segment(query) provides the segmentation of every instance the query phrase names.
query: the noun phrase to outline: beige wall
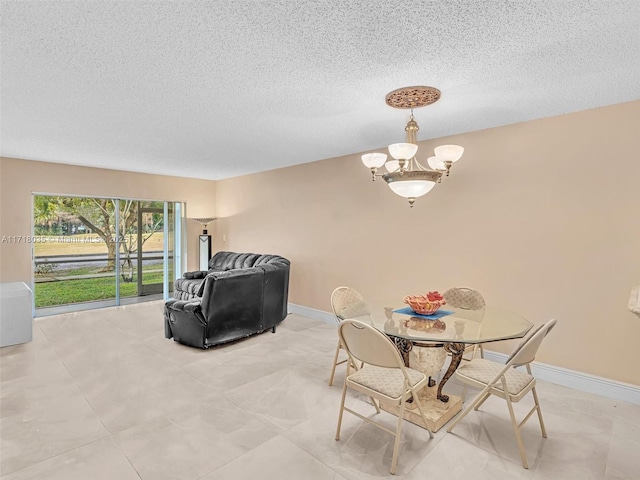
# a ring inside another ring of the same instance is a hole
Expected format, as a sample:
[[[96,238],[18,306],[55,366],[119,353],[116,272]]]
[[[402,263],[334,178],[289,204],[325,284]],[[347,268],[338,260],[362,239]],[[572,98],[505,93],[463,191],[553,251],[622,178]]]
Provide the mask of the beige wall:
[[[339,285],[350,285],[361,291],[373,306],[400,305],[403,295],[458,286],[479,288],[489,303],[521,313],[537,324],[556,317],[559,325],[540,350],[539,361],[613,379],[640,385],[639,354],[640,321],[626,309],[631,286],[640,282],[640,137],[637,133],[640,101],[449,137],[420,144],[423,158],[438,144],[455,143],[465,146],[465,155],[453,169],[452,175],[410,209],[406,201],[392,193],[380,179],[373,184],[358,154],[217,182],[216,249],[280,254],[292,260],[290,302],[330,312],[330,292]],[[514,342],[491,345],[491,349],[508,352]]]
[[[550,364],[640,385],[638,342],[640,321],[625,308],[632,285],[640,283],[640,188],[640,138],[636,133],[640,110],[639,101],[420,143],[423,157],[442,142],[465,145],[465,155],[447,179],[410,209],[405,200],[393,194],[380,179],[373,184],[358,154],[217,182],[0,158],[0,235],[31,235],[31,192],[130,197],[187,202],[188,217],[217,215],[220,219],[208,226],[215,239],[214,249],[279,253],[292,260],[291,302],[329,312],[329,293],[338,285],[350,285],[361,291],[374,306],[399,305],[403,295],[456,286],[472,286],[482,291],[489,303],[521,313],[538,324],[553,316],[561,322],[540,351],[539,360]],[[31,280],[30,244],[0,244],[0,282]],[[189,269],[197,269],[197,222],[188,222]],[[512,344],[493,344],[493,350],[508,351]]]
[[[6,158],[0,158],[0,236],[31,236],[32,192],[54,194],[102,196],[187,202],[187,217],[200,217],[211,216],[215,211],[215,182],[211,181],[135,173]],[[22,243],[0,243],[0,282],[21,281],[31,283],[31,244]],[[188,221],[188,269],[193,270],[198,269],[198,234],[201,226],[193,221]]]

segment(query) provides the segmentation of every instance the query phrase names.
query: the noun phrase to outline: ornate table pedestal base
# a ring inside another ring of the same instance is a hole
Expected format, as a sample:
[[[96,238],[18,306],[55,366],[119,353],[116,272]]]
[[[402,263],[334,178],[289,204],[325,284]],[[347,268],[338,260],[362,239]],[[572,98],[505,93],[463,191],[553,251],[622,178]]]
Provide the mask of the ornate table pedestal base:
[[[433,377],[440,372],[443,367],[447,357],[447,353],[442,345],[425,346],[417,345],[413,345],[413,347],[409,353],[409,366],[414,369],[419,371],[430,377]],[[434,383],[428,386],[433,386]]]
[[[460,360],[455,358],[456,349],[453,361],[454,367],[448,369],[439,385],[426,387],[419,392],[419,399],[425,411],[428,422],[428,427],[434,432],[438,430],[462,410],[462,401],[460,397],[442,394],[442,388],[458,365]],[[430,377],[441,371],[447,357],[447,352],[453,351],[452,344],[429,344],[415,343],[396,337],[391,337],[400,351],[406,364]],[[405,411],[404,418],[409,421],[424,428],[424,422],[417,408],[413,405],[413,408]],[[399,407],[381,404],[382,409],[395,415],[399,414]]]
[[[462,401],[460,397],[453,395],[449,395],[449,401],[445,403],[437,399],[437,387],[426,387],[421,390],[419,394],[419,399],[427,418],[428,426],[431,431],[436,432],[462,410]],[[414,405],[413,408],[405,410],[404,418],[413,423],[424,428],[424,422],[417,408]],[[382,403],[380,408],[397,416],[399,412],[399,407]]]

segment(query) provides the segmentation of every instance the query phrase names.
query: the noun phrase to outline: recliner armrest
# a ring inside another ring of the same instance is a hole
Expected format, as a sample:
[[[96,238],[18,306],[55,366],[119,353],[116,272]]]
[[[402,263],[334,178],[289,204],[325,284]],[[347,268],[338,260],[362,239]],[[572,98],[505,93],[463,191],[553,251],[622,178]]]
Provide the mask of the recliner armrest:
[[[204,279],[208,273],[208,271],[195,271],[191,272],[186,272],[183,274],[183,278],[188,279]]]
[[[198,299],[186,300],[169,299],[165,304],[167,308],[178,311],[183,311],[191,313],[201,312],[201,300],[199,297]]]

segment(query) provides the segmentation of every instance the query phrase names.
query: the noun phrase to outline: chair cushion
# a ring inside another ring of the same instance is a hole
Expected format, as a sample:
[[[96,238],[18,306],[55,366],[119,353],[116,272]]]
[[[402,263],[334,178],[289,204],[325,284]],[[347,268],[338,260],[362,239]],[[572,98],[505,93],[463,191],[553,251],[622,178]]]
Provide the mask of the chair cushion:
[[[404,376],[399,368],[387,368],[370,365],[365,365],[364,367],[349,376],[348,380],[352,382],[363,386],[392,398],[397,399],[401,397],[405,392],[403,391],[404,383]],[[426,378],[424,374],[412,369],[406,368],[411,386],[415,385]]]
[[[490,384],[504,367],[504,365],[481,358],[476,358],[457,369],[456,374],[460,377],[464,377],[486,384]],[[508,393],[512,395],[517,395],[523,391],[535,378],[526,372],[522,372],[514,369],[510,369],[505,374],[506,378]],[[498,381],[495,385],[496,390],[503,390],[502,382]]]

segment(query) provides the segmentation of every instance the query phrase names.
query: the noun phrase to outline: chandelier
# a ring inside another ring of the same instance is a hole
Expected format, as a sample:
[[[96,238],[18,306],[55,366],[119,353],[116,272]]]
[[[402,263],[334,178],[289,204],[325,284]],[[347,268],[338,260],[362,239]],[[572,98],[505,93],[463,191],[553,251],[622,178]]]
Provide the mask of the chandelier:
[[[407,198],[412,208],[416,199],[428,193],[436,184],[441,182],[443,174],[449,175],[452,164],[461,158],[465,148],[457,145],[442,145],[434,149],[435,155],[427,158],[428,168],[422,165],[415,156],[418,150],[416,135],[419,128],[413,114],[414,109],[432,104],[440,99],[441,93],[437,88],[426,86],[414,86],[397,89],[386,95],[385,100],[388,105],[394,108],[411,110],[410,118],[405,128],[406,134],[406,143],[396,143],[388,146],[389,155],[393,158],[388,160],[386,154],[375,152],[362,155],[362,160],[365,166],[371,170],[373,181],[378,175],[382,177],[393,192],[400,196]],[[378,174],[377,170],[384,166],[388,172],[384,174]]]

